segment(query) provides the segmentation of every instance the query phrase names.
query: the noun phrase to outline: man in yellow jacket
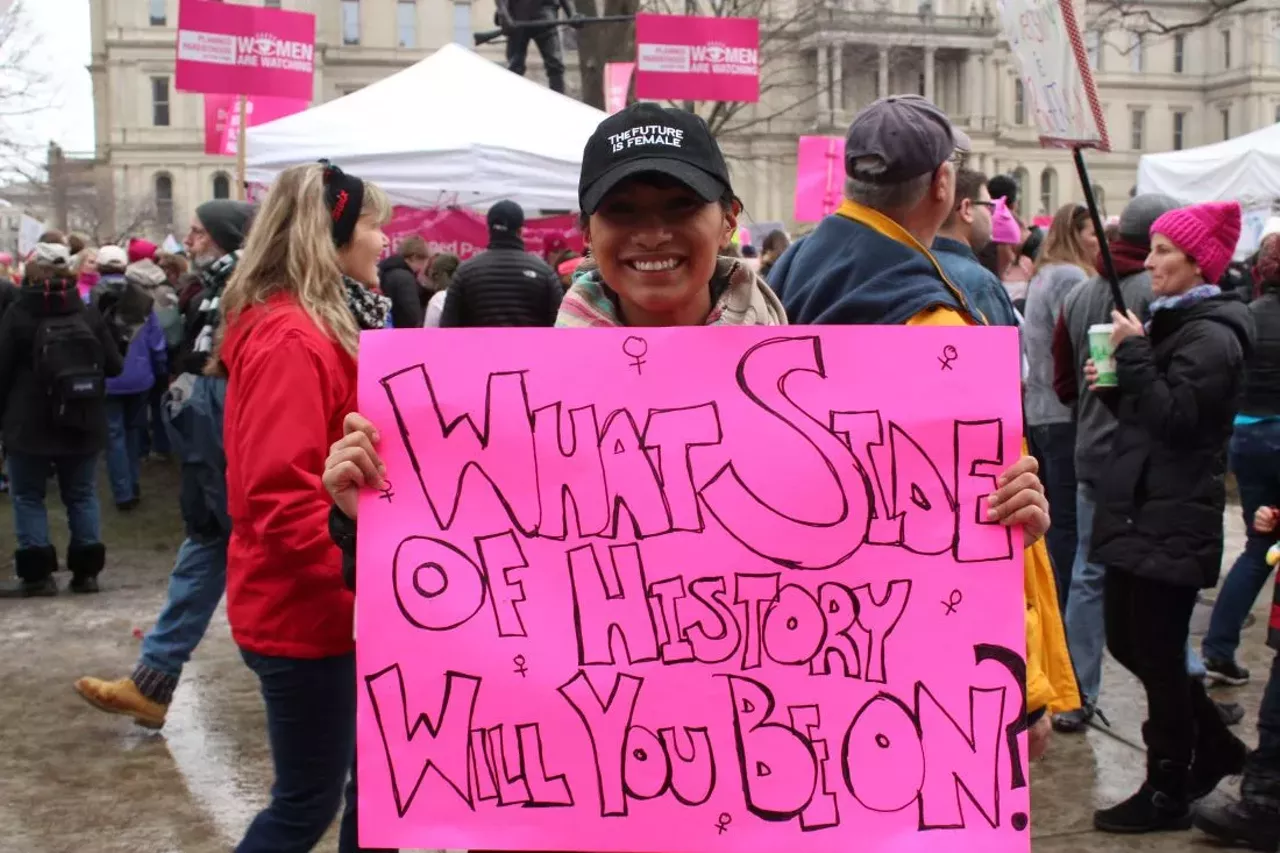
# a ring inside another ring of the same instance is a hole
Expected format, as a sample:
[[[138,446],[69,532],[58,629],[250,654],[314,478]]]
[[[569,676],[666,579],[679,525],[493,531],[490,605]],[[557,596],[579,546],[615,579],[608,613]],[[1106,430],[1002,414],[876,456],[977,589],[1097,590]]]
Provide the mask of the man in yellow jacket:
[[[984,325],[986,321],[956,285],[949,280],[928,248],[954,206],[956,160],[969,150],[969,141],[934,104],[916,95],[886,97],[864,108],[853,120],[846,141],[846,199],[838,211],[822,221],[812,233],[793,244],[772,269],[769,281],[784,303],[792,324]],[[1002,518],[1010,511],[1026,531],[1024,580],[1027,644],[1027,700],[1033,757],[1043,751],[1050,731],[1049,716],[1079,707],[1079,694],[1065,640],[1050,560],[1042,540],[1050,519],[1042,506],[996,507]],[[1035,460],[1025,456],[1008,474],[1035,476]]]

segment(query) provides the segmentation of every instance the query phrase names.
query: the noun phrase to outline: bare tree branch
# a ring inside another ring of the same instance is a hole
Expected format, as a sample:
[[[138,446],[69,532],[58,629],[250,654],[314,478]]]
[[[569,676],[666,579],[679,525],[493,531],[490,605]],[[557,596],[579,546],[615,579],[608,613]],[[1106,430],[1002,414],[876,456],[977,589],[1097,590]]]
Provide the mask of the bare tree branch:
[[[1119,29],[1141,36],[1153,35],[1164,36],[1197,30],[1212,23],[1231,10],[1247,2],[1247,0],[1204,0],[1193,7],[1197,13],[1189,19],[1173,21],[1166,18],[1161,11],[1154,11],[1144,2],[1137,0],[1095,0],[1089,4],[1090,19],[1085,29],[1098,32]],[[1127,54],[1138,46],[1136,42],[1120,48],[1121,54]]]

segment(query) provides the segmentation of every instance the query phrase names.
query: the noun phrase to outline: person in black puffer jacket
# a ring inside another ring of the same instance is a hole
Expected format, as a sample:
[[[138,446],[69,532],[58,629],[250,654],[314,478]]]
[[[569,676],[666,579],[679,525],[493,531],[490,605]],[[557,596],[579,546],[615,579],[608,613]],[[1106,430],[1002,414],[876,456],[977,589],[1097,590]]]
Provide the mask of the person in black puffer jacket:
[[[97,592],[97,577],[105,563],[96,490],[97,461],[108,440],[104,380],[122,373],[123,356],[97,309],[85,305],[79,294],[65,244],[41,243],[28,263],[23,286],[0,322],[0,420],[9,468],[17,546],[15,562],[19,586],[0,590],[0,598],[56,595],[57,554],[49,539],[45,494],[51,465],[56,471],[62,502],[66,507],[71,536],[66,558],[74,592]],[[68,377],[67,390],[60,396],[45,379],[53,370]],[[37,364],[38,339],[44,340],[45,357]]]
[[[1200,681],[1190,678],[1184,653],[1198,590],[1216,585],[1222,559],[1227,445],[1244,381],[1243,367],[1253,345],[1253,322],[1245,305],[1216,286],[1233,253],[1242,225],[1238,203],[1208,203],[1169,211],[1152,223],[1152,248],[1146,262],[1155,296],[1146,329],[1134,314],[1113,312],[1117,388],[1101,397],[1116,412],[1118,423],[1097,501],[1091,559],[1105,566],[1104,611],[1107,645],[1113,656],[1144,684],[1149,712],[1142,731],[1147,748],[1146,782],[1130,799],[1094,814],[1095,828],[1108,832],[1135,833],[1190,828],[1190,802],[1208,795],[1225,776],[1242,772],[1246,753],[1244,744],[1230,733]],[[1085,372],[1091,388],[1097,393],[1097,366],[1089,360]]]
[[[419,283],[428,265],[429,259],[427,244],[421,236],[413,234],[401,242],[398,253],[384,259],[378,265],[380,290],[392,301],[391,324],[393,328],[418,328],[423,326],[426,305],[431,293]]]
[[[524,222],[523,210],[514,201],[500,201],[488,211],[489,248],[485,251],[459,265],[448,290],[440,323],[441,327],[549,327],[554,324],[564,292],[557,275],[543,260],[525,251],[521,232]]]

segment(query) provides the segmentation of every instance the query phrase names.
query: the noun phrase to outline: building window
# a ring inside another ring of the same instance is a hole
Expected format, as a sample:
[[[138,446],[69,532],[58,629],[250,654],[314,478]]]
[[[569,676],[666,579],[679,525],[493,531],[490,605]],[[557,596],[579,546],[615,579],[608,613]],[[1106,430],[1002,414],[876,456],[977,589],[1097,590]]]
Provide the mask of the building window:
[[[230,198],[230,179],[226,173],[222,172],[218,172],[213,176],[212,185],[213,199],[226,199]]]
[[[1231,137],[1230,128],[1230,122],[1231,112],[1230,107],[1224,107],[1220,109],[1222,133],[1222,137],[1225,141]]]
[[[1056,209],[1056,171],[1050,167],[1043,170],[1040,181],[1040,198],[1041,212],[1046,215],[1051,215]]]
[[[1232,40],[1230,30],[1223,30],[1221,33],[1223,62],[1223,69],[1226,70],[1232,68]]]
[[[925,89],[926,89],[925,82],[925,75],[923,71],[919,73],[917,83],[918,95],[923,96],[926,94]]]
[[[1029,187],[1029,173],[1025,168],[1019,167],[1013,173],[1014,180],[1017,187],[1017,197],[1025,206]]]
[[[1143,33],[1132,33],[1130,45],[1130,68],[1133,73],[1142,73],[1145,69],[1145,41]]]
[[[1099,184],[1094,184],[1092,188],[1094,199],[1099,212],[1104,218],[1106,217],[1105,194],[1103,187]]]
[[[154,180],[154,199],[158,224],[167,228],[172,226],[174,219],[173,192],[173,184],[171,176],[165,173],[159,173]]]
[[[1174,113],[1172,117],[1173,121],[1173,137],[1172,144],[1173,150],[1182,150],[1185,146],[1185,138],[1186,112],[1179,111]]]
[[[453,9],[453,42],[472,48],[471,3],[467,0],[454,0]]]
[[[397,24],[398,46],[402,48],[416,48],[417,20],[416,0],[400,0],[397,4]]]
[[[151,84],[153,107],[153,126],[170,126],[170,104],[169,77],[151,77]]]
[[[277,9],[281,8],[281,0],[264,0],[264,8],[273,8]]]
[[[1015,79],[1014,84],[1014,124],[1020,126],[1025,125],[1026,119],[1025,88],[1023,82],[1019,79]]]
[[[1280,104],[1277,104],[1275,108],[1275,122],[1280,124]]]
[[[149,0],[149,21],[151,26],[162,26],[166,25],[166,0]]]
[[[1185,34],[1176,34],[1174,37],[1173,47],[1174,51],[1174,72],[1180,74],[1185,72]]]
[[[1089,65],[1091,69],[1098,70],[1101,57],[1102,47],[1102,35],[1100,31],[1094,30],[1089,30],[1086,34],[1086,42]]]
[[[358,45],[360,41],[360,5],[359,0],[342,0],[342,36],[344,45]]]
[[[1145,124],[1146,110],[1131,110],[1131,149],[1139,151],[1144,150]]]

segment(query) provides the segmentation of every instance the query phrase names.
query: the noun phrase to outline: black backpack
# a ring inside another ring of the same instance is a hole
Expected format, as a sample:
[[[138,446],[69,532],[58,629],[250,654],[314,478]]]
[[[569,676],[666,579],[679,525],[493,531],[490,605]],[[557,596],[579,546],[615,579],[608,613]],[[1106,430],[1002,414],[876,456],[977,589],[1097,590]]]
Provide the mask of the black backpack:
[[[58,427],[87,432],[95,426],[98,404],[105,394],[104,354],[101,342],[80,311],[72,314],[47,317],[39,321],[34,340],[33,363],[36,377],[47,397],[53,424]]]

